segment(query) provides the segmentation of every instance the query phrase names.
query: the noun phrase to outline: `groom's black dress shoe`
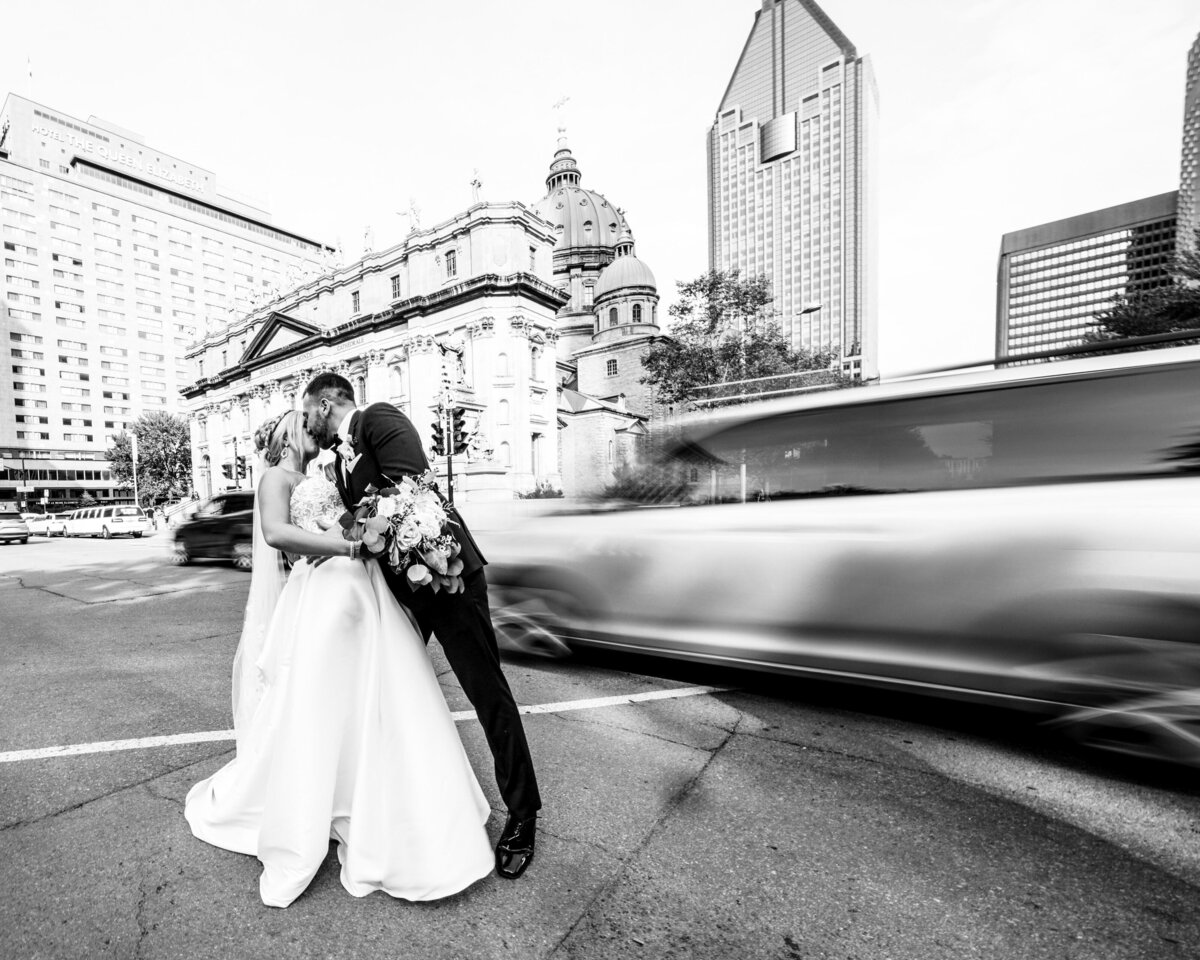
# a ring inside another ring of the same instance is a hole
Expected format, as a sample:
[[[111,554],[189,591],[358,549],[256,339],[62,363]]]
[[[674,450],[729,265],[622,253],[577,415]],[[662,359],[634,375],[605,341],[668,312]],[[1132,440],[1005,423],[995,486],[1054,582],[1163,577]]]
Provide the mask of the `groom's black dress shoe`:
[[[510,813],[495,850],[497,872],[500,876],[511,879],[519,878],[533,860],[535,849],[536,827],[536,815],[521,820]]]

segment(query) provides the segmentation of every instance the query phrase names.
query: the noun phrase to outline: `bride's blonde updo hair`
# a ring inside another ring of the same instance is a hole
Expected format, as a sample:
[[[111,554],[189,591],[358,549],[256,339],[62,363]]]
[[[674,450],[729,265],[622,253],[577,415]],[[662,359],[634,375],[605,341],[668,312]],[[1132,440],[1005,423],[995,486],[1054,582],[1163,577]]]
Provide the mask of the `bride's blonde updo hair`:
[[[256,430],[253,438],[255,449],[269,466],[275,466],[280,463],[288,449],[303,449],[298,441],[299,431],[303,429],[302,412],[295,410],[288,410],[267,420]]]

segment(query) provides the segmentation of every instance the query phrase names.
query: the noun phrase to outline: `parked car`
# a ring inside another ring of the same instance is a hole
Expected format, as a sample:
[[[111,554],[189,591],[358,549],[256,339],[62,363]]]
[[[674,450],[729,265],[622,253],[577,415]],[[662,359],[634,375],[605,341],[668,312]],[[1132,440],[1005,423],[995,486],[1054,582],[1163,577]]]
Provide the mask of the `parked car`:
[[[16,541],[23,544],[28,542],[30,534],[29,528],[14,505],[0,504],[0,542],[7,543],[11,541]]]
[[[172,561],[181,565],[205,558],[230,560],[239,569],[250,570],[252,563],[252,526],[254,495],[253,491],[229,491],[214,496],[200,505],[193,515],[183,520],[173,530]]]
[[[1200,347],[1177,348],[908,380],[729,407],[686,423],[660,470],[674,496],[659,508],[615,509],[545,518],[520,526],[486,549],[499,629],[517,632],[542,650],[615,649],[1013,706],[1052,718],[1099,747],[1200,765]]]
[[[71,537],[88,536],[98,536],[108,539],[115,536],[127,535],[137,539],[154,530],[152,522],[141,509],[135,506],[101,506],[80,508],[72,512],[67,518],[65,524],[65,536]]]
[[[66,526],[66,520],[70,512],[65,513],[53,514],[48,513],[23,515],[31,534],[49,537],[56,536],[65,536]]]

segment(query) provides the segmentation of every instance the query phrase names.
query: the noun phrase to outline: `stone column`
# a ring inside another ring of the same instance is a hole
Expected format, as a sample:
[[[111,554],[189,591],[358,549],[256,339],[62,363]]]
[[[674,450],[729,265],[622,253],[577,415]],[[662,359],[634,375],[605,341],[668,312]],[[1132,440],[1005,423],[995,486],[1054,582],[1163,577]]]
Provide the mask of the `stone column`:
[[[264,386],[257,386],[250,391],[249,398],[249,410],[250,430],[251,436],[269,415],[267,407],[267,391]]]
[[[389,372],[385,362],[385,354],[383,350],[371,350],[366,356],[366,403],[373,403],[388,400],[388,388],[387,381]]]

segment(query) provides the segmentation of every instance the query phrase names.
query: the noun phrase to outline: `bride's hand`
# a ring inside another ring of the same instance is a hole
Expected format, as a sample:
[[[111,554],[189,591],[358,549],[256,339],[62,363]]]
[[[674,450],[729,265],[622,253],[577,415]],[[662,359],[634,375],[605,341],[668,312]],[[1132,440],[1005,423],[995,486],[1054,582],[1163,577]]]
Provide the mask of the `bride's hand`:
[[[347,539],[339,523],[335,520],[319,517],[314,521],[321,529],[324,536],[339,539]],[[310,556],[306,558],[313,567],[317,566],[332,558],[329,556]]]

